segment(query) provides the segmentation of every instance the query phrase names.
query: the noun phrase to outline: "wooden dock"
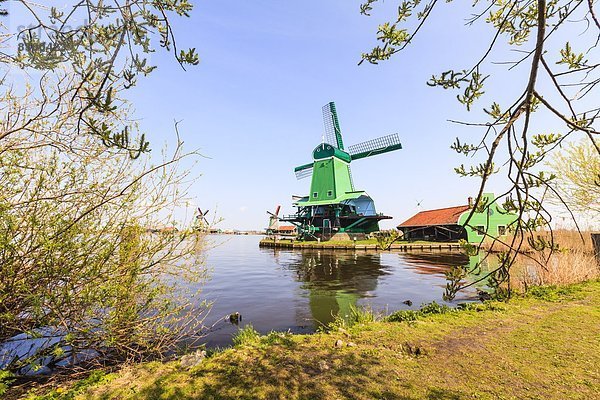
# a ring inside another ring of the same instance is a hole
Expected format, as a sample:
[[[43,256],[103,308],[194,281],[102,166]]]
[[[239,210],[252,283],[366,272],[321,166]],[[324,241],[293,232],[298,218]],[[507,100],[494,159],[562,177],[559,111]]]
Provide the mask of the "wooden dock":
[[[335,250],[370,251],[384,251],[376,244],[329,244],[326,242],[316,243],[297,242],[286,240],[277,240],[277,241],[262,239],[259,244],[259,247],[290,249],[312,249]],[[440,243],[415,244],[393,243],[389,250],[409,252],[418,251],[455,251],[460,250],[460,245],[456,243]]]

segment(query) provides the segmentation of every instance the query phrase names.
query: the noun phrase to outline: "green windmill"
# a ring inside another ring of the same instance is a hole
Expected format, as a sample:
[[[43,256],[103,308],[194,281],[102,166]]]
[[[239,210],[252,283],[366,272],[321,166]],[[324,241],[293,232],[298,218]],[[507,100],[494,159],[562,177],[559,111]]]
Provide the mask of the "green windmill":
[[[378,221],[392,218],[376,212],[373,199],[364,191],[355,190],[350,167],[352,161],[397,150],[402,148],[397,134],[388,135],[344,148],[340,127],[334,102],[330,102],[323,107],[323,113],[325,128],[325,135],[322,142],[313,151],[313,162],[295,168],[296,178],[301,179],[312,176],[309,196],[297,198],[293,205],[298,208],[296,214],[282,218],[282,220],[297,225],[300,236],[327,239],[336,233],[363,234],[379,230]]]

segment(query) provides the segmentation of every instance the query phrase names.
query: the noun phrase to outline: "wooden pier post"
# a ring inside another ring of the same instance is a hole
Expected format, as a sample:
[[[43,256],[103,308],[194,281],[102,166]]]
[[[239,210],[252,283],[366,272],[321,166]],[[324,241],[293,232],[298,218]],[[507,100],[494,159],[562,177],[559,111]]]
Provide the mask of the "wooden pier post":
[[[592,242],[597,262],[600,264],[600,233],[596,232],[597,233],[591,233]]]

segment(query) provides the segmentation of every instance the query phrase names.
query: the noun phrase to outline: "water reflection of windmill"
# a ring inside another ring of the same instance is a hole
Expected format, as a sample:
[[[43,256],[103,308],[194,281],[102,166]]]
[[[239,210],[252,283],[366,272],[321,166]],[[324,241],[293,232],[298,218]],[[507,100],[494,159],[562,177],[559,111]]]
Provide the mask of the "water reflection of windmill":
[[[392,218],[376,212],[373,199],[364,191],[355,190],[349,163],[353,161],[397,150],[402,148],[397,134],[388,135],[351,146],[345,149],[334,102],[330,102],[323,107],[323,112],[326,134],[322,143],[313,150],[313,162],[295,168],[296,178],[301,179],[312,175],[309,195],[301,198],[294,203],[298,213],[281,220],[290,222],[297,226],[300,234],[306,237],[327,237],[334,233],[363,234],[379,230],[378,221]]]
[[[333,321],[335,315],[349,315],[352,307],[356,307],[359,299],[368,297],[368,293],[376,290],[379,277],[388,274],[382,267],[379,254],[360,254],[353,252],[332,252],[302,252],[302,257],[289,264],[288,268],[296,272],[297,280],[303,283],[302,288],[307,290],[312,319],[317,325],[326,324]]]

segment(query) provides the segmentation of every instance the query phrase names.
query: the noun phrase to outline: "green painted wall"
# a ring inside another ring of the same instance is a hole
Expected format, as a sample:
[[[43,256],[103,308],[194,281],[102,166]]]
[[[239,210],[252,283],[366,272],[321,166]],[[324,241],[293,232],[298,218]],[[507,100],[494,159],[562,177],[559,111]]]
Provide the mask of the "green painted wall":
[[[516,214],[508,213],[499,205],[493,201],[495,197],[493,193],[484,193],[482,199],[491,205],[481,213],[475,213],[469,222],[469,226],[479,227],[489,235],[501,238],[507,234],[509,225],[517,219]],[[486,236],[475,229],[469,227],[465,227],[468,237],[469,243],[479,243],[483,241]],[[462,213],[458,221],[459,225],[464,225],[471,210]],[[504,235],[501,235],[499,231],[504,226]]]
[[[328,159],[315,161],[313,171],[308,203],[318,201],[323,201],[327,200],[333,203],[338,203],[336,199],[353,190],[349,171],[348,164],[334,157]]]

